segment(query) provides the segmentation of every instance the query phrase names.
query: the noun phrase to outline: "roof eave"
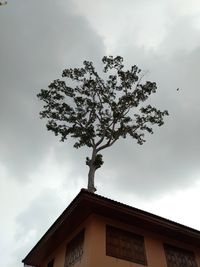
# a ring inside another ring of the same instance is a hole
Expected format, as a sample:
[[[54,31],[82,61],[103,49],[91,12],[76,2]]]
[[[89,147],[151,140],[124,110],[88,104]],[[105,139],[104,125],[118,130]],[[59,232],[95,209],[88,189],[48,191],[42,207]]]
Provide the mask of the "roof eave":
[[[61,242],[63,241],[65,236],[77,226],[92,213],[95,213],[107,217],[119,220],[129,224],[135,225],[154,232],[160,234],[186,242],[187,242],[200,247],[200,232],[196,230],[178,223],[165,219],[161,217],[129,206],[104,197],[91,193],[84,189],[83,188],[80,192],[54,223],[22,261],[23,263],[31,265],[39,266],[49,252],[50,253]]]

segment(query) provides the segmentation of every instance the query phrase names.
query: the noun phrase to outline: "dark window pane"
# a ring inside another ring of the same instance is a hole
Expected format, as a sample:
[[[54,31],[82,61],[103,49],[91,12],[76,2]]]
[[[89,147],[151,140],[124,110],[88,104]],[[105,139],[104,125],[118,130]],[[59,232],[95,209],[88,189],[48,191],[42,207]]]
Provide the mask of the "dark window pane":
[[[84,234],[84,230],[82,230],[79,234],[72,239],[68,244],[66,250],[65,267],[70,267],[76,263],[77,261],[81,260],[83,253]]]
[[[197,263],[196,262],[194,253],[190,251],[173,246],[166,244],[164,244],[165,254],[166,254],[167,266],[170,267],[197,267]]]
[[[47,267],[53,267],[54,263],[54,259],[52,259],[47,265]]]
[[[107,225],[106,228],[106,255],[126,260],[146,265],[146,260],[144,244],[144,239],[142,236],[120,229]]]

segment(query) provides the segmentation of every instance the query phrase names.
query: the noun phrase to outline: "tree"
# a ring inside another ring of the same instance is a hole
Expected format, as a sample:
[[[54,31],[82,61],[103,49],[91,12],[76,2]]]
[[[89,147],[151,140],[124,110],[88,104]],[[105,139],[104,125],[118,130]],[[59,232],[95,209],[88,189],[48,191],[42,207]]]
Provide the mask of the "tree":
[[[149,104],[144,107],[144,102],[148,99],[151,94],[156,92],[157,87],[155,82],[146,81],[144,84],[142,81],[143,76],[140,69],[135,65],[128,70],[124,70],[123,58],[119,56],[115,57],[109,56],[109,57],[104,56],[102,60],[104,67],[103,71],[104,79],[98,74],[92,62],[84,61],[82,68],[70,68],[63,71],[62,76],[65,80],[56,79],[48,87],[48,89],[42,89],[38,95],[39,99],[45,102],[43,109],[40,113],[41,117],[48,119],[46,126],[48,130],[61,137],[61,141],[66,141],[68,136],[75,138],[74,148],[78,148],[86,146],[92,149],[91,158],[86,157],[86,163],[89,167],[88,180],[88,190],[92,192],[96,191],[94,184],[95,171],[103,165],[102,155],[98,152],[113,145],[121,137],[125,138],[128,134],[141,145],[145,142],[144,133],[147,132],[152,134],[153,130],[151,126],[155,124],[159,126],[163,125],[164,121],[164,116],[169,114],[167,110],[161,111]]]
[[[0,1],[0,6],[6,5],[7,3],[7,1]]]

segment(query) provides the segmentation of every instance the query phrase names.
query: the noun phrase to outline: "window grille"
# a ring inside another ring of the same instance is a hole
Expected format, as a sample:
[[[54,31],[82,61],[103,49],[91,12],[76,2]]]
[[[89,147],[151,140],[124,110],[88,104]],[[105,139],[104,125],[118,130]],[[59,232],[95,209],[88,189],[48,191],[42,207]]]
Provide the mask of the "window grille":
[[[194,253],[191,251],[190,251],[173,246],[166,244],[164,244],[165,253],[168,267],[197,267],[197,263],[196,262]]]
[[[133,233],[131,232],[120,229],[107,225],[106,228],[106,255],[121,259],[145,265],[147,264],[146,258],[144,242],[144,237]]]
[[[84,230],[82,230],[79,234],[72,239],[67,245],[66,251],[65,266],[65,267],[69,267],[73,266],[76,262],[81,260],[83,253],[84,235]]]

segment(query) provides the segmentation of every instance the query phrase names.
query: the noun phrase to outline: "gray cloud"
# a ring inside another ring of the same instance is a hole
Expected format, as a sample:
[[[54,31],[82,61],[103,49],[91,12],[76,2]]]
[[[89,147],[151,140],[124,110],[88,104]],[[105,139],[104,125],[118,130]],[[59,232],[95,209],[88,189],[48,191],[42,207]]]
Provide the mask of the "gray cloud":
[[[15,245],[12,251],[13,255],[12,254],[12,259],[9,264],[9,267],[16,266],[21,266],[21,261],[27,254],[30,250],[37,242],[43,235],[66,207],[67,203],[69,203],[70,196],[66,195],[67,201],[63,201],[56,193],[55,195],[55,190],[49,188],[44,190],[38,195],[29,203],[28,207],[17,216],[16,221]]]
[[[44,122],[40,122],[38,113],[41,108],[39,101],[35,98],[40,89],[47,86],[52,80],[60,77],[61,73],[65,66],[74,66],[81,63],[85,58],[93,59],[102,55],[104,49],[101,40],[95,32],[91,29],[86,20],[81,17],[74,14],[73,10],[73,6],[70,1],[61,2],[65,8],[54,1],[19,1],[8,4],[1,14],[0,20],[0,24],[5,26],[0,28],[1,40],[1,44],[0,55],[1,59],[0,70],[1,75],[0,84],[0,121],[1,119],[0,144],[1,149],[0,160],[2,161],[14,178],[19,179],[27,178],[29,172],[35,170],[47,153],[49,148],[53,146],[57,143],[53,136],[46,133]]]

